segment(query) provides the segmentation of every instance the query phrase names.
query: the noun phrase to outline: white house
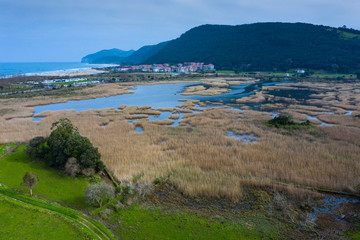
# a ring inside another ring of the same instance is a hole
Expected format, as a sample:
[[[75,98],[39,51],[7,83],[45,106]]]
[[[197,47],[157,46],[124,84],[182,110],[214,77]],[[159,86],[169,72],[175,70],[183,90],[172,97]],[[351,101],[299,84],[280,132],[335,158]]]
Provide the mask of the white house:
[[[305,72],[305,70],[299,69],[295,71],[297,72],[295,73],[300,74],[304,74]]]

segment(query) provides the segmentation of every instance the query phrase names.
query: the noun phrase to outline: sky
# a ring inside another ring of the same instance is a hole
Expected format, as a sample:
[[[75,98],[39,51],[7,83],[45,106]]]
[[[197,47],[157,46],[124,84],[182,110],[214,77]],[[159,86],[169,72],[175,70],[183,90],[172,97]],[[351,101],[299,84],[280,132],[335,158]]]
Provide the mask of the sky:
[[[301,22],[338,27],[345,25],[349,28],[360,29],[360,0],[212,0],[70,0],[0,0],[0,62],[55,62],[68,61],[79,62],[83,56],[103,49],[118,48],[123,50],[138,49],[145,45],[150,45],[177,38],[183,33],[192,28],[204,24],[217,24],[238,25],[259,22]]]

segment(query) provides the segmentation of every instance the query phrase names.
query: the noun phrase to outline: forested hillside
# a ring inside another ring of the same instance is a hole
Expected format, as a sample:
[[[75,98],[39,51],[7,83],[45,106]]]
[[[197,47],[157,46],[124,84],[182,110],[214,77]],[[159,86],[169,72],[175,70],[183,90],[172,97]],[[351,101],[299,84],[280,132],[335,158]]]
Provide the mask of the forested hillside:
[[[352,72],[360,68],[360,31],[343,28],[334,28],[301,23],[257,23],[236,26],[216,25],[203,25],[192,29],[182,35],[177,39],[171,41],[162,49],[157,53],[147,59],[144,63],[159,63],[168,62],[172,63],[188,61],[202,61],[206,63],[214,63],[217,69],[230,69],[246,71],[259,70],[278,70],[285,71],[292,68],[322,69],[337,72]]]

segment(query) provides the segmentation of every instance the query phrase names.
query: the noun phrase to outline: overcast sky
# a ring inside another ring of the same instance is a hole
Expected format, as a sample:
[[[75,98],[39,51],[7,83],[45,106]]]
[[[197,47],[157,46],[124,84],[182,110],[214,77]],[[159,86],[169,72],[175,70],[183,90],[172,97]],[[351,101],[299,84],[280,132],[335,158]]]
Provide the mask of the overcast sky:
[[[30,62],[53,61],[80,61],[81,57],[103,49],[116,48],[124,50],[137,49],[145,45],[149,45],[176,38],[193,27],[203,24],[221,24],[238,25],[246,23],[263,22],[302,22],[326,25],[336,27],[345,25],[351,28],[360,29],[360,0],[217,0],[76,0],[0,0],[0,62]]]

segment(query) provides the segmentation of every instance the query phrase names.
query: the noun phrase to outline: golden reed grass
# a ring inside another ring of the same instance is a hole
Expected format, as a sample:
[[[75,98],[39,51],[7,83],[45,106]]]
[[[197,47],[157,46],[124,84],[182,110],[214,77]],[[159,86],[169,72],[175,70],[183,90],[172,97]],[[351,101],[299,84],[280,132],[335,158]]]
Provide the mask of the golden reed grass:
[[[47,117],[40,122],[34,122],[29,118],[24,118],[21,111],[15,113],[17,117],[9,120],[4,115],[0,119],[0,143],[19,141],[27,141],[38,135],[47,136],[50,132],[51,123],[62,117],[68,117],[84,136],[88,137],[99,150],[105,163],[120,182],[132,182],[136,176],[137,181],[150,183],[157,177],[164,177],[169,179],[177,189],[190,196],[198,196],[220,198],[228,198],[236,201],[241,198],[243,186],[247,185],[270,186],[280,189],[276,182],[291,184],[285,188],[292,192],[302,192],[290,186],[294,184],[353,192],[360,183],[360,150],[359,146],[360,122],[351,116],[334,116],[335,127],[322,127],[301,131],[295,131],[290,135],[282,134],[283,130],[268,128],[262,123],[272,117],[270,113],[246,110],[242,112],[223,107],[208,109],[198,114],[186,114],[179,127],[160,126],[147,120],[137,120],[134,125],[125,120],[137,111],[126,112],[114,109],[90,110],[81,112],[65,111],[47,112],[42,115]],[[225,133],[230,130],[238,134],[254,134],[260,138],[255,144],[247,144],[240,140],[226,137]],[[302,118],[305,111],[318,112],[316,106],[309,108],[298,106],[301,111],[298,116]],[[0,108],[9,108],[18,106],[25,108],[25,103],[16,102]],[[135,125],[141,125],[144,130],[143,134],[134,132]],[[311,135],[314,130],[321,131],[323,135]],[[190,108],[197,102],[187,102],[186,106]],[[26,104],[31,105],[39,99],[29,100]],[[337,103],[350,104],[345,98]],[[140,111],[152,112],[151,109],[140,108]],[[296,105],[291,105],[291,111],[296,112]],[[25,112],[32,112],[31,108]]]

